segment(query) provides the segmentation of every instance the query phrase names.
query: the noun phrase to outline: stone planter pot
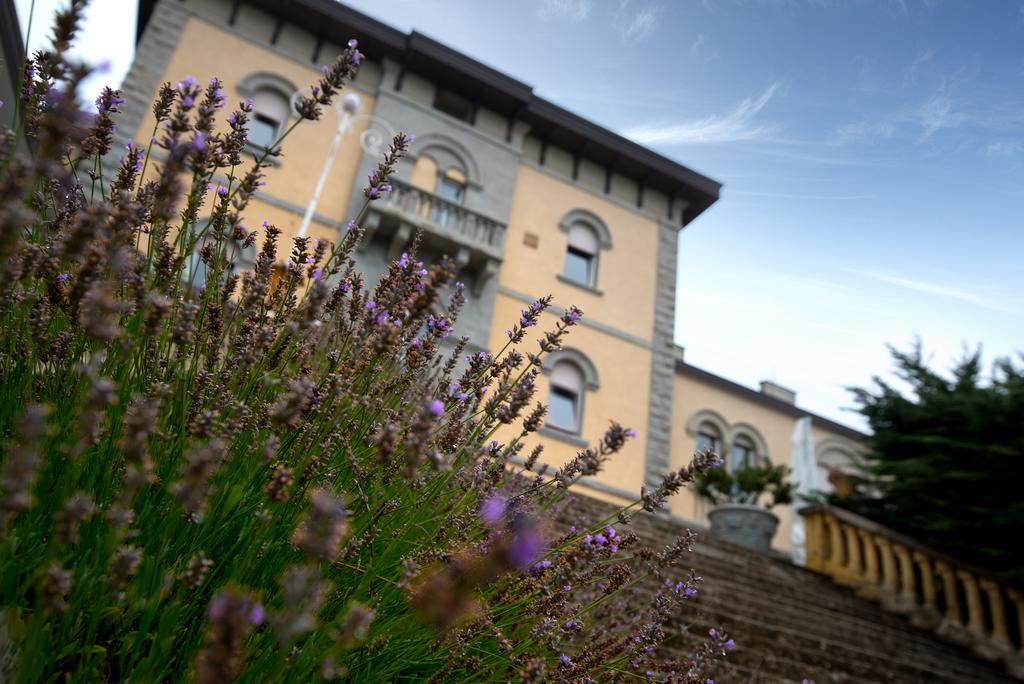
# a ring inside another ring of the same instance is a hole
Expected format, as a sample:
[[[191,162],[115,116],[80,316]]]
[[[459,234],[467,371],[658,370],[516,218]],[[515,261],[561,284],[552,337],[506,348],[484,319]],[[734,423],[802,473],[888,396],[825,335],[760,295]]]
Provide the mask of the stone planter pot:
[[[771,542],[779,523],[779,518],[763,507],[747,504],[719,504],[708,513],[712,533],[725,540],[760,552],[768,552],[771,547]]]

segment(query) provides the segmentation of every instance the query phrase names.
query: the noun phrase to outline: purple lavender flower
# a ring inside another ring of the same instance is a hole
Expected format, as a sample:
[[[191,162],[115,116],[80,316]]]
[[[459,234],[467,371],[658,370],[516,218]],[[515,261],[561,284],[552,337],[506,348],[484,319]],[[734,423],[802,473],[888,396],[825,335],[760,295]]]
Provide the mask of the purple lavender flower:
[[[62,283],[70,281],[70,274],[66,272],[59,273],[56,278],[56,281]]]
[[[731,650],[735,647],[735,643],[733,639],[729,639],[723,643],[723,648],[726,650]]]
[[[562,665],[567,667],[571,666],[571,660],[566,654],[562,654],[559,659],[559,660]]]
[[[323,273],[322,268],[316,268],[312,273],[313,279],[318,283],[322,282]]]
[[[250,613],[249,618],[253,625],[261,625],[265,616],[265,612],[263,607],[260,603],[256,603],[253,607]]]
[[[516,534],[509,550],[509,558],[513,565],[523,569],[529,568],[544,549],[544,540],[536,530],[529,529]]]
[[[407,268],[409,263],[409,259],[408,254],[403,252],[399,261],[398,262],[399,267],[403,269]]]
[[[376,304],[372,299],[365,304],[365,308],[368,312],[372,312],[376,307]]]
[[[497,526],[501,521],[507,510],[507,501],[503,495],[493,495],[484,501],[480,509],[480,517],[488,526],[493,527]]]
[[[430,407],[430,413],[436,417],[439,417],[444,411],[444,404],[440,399],[436,399],[431,402]]]

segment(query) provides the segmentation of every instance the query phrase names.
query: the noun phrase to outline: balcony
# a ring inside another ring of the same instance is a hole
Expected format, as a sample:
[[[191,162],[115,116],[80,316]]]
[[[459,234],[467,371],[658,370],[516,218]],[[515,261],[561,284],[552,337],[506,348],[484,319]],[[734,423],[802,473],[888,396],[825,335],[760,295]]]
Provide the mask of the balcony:
[[[364,247],[376,240],[382,239],[388,242],[388,259],[397,258],[406,247],[417,229],[421,232],[423,250],[452,256],[460,273],[471,275],[470,290],[479,295],[489,279],[497,273],[502,259],[506,225],[484,215],[400,180],[392,179],[392,192],[371,203],[364,227],[367,232]]]

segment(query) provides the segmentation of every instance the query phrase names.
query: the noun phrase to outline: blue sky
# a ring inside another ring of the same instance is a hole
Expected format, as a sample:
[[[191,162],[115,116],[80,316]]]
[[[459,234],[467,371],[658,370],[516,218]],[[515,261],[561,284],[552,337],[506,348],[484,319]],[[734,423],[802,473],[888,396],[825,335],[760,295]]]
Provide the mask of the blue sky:
[[[403,30],[414,28],[534,86],[539,94],[725,183],[721,200],[681,234],[676,338],[691,363],[749,385],[768,378],[796,389],[800,406],[859,427],[844,386],[865,384],[890,368],[885,343],[906,346],[919,334],[938,368],[946,367],[968,346],[983,345],[987,359],[1024,350],[1024,210],[1024,0],[525,0],[517,3],[459,0],[353,0],[350,5]],[[93,57],[111,59],[110,80],[119,80],[130,60],[134,20],[121,1],[95,0],[82,48]]]

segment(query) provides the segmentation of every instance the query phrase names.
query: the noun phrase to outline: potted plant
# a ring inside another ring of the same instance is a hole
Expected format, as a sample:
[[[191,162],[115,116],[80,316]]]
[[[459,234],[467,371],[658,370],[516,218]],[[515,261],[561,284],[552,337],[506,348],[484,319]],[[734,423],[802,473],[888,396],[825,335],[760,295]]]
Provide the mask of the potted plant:
[[[789,480],[790,470],[786,465],[775,465],[765,457],[756,464],[744,463],[734,470],[724,466],[707,470],[695,479],[695,490],[699,496],[711,502],[715,507],[708,513],[712,533],[728,541],[762,552],[769,551],[779,520],[770,510],[775,505],[792,503],[793,483]]]

